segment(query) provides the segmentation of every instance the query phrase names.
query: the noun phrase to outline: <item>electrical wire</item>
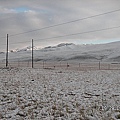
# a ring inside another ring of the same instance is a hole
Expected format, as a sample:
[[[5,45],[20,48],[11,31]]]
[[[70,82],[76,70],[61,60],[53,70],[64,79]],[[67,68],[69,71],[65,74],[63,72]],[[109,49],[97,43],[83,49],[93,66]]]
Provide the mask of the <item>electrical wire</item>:
[[[112,27],[100,29],[88,31],[76,33],[69,34],[58,36],[46,38],[36,39],[34,41],[46,40],[51,39],[59,38],[72,36],[86,34],[91,33],[104,31],[109,30],[116,29],[120,28],[120,26],[114,26],[116,27]],[[12,44],[25,43],[30,42],[30,39],[29,41],[19,42],[13,43],[9,43]],[[4,43],[3,45],[5,45]]]
[[[17,36],[20,35],[28,33],[42,30],[50,28],[59,26],[72,23],[80,21],[87,19],[88,19],[100,16],[112,13],[120,11],[120,9],[116,9],[116,10],[111,11],[99,14],[86,17],[74,20],[70,21],[57,24],[48,26],[41,28],[28,31],[14,34],[9,35],[9,37]],[[0,37],[1,38],[7,38],[5,37]]]

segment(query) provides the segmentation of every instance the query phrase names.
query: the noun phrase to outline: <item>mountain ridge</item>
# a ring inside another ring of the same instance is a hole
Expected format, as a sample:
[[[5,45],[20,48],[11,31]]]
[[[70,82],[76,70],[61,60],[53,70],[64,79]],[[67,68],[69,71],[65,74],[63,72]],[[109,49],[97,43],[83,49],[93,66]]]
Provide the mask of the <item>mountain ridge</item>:
[[[116,42],[114,42],[103,44],[90,44],[78,45],[71,43],[62,43],[55,46],[51,46],[45,47],[41,49],[34,46],[34,61],[84,61],[82,62],[89,61],[99,61],[110,62],[114,61],[119,62],[120,60],[120,41]],[[23,61],[27,61],[31,60],[31,46],[25,48],[18,50],[17,50],[14,52],[10,52],[9,55],[9,59],[13,61],[17,61],[18,60]],[[0,54],[0,59],[2,59],[3,54]]]

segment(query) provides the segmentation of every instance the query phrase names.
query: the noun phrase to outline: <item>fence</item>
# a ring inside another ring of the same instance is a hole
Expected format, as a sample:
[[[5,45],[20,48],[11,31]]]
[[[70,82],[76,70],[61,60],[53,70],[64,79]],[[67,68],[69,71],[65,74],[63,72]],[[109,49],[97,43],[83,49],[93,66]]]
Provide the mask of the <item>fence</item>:
[[[40,61],[38,62],[34,62],[33,66],[35,67],[33,68],[39,68],[43,69],[41,68],[48,69],[59,69],[74,70],[120,70],[120,63],[116,63],[104,62],[85,62],[87,63],[80,62],[82,63],[74,62],[68,62],[66,61],[56,62]],[[23,62],[20,61],[16,62],[9,62],[8,67],[28,67],[28,68],[32,67],[32,65],[31,61],[29,61]],[[5,62],[0,62],[0,67],[5,67]]]

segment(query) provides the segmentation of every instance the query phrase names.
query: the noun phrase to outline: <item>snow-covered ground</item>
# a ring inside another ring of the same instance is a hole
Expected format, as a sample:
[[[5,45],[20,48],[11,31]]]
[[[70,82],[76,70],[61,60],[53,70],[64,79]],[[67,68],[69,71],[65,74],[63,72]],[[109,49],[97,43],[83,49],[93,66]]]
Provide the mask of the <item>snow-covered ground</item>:
[[[109,70],[85,71],[63,70],[42,69],[20,68],[8,68],[10,69],[1,68],[0,71],[0,119],[2,120],[6,119],[11,120],[20,120],[24,119],[31,120],[31,119],[38,120],[119,120],[120,118],[120,70]]]

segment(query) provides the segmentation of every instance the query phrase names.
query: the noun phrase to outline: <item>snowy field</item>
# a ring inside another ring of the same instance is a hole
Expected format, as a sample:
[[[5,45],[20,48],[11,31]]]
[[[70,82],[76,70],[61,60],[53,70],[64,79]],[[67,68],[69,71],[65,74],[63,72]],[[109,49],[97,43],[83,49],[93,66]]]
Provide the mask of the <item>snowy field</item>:
[[[37,69],[25,68],[12,68],[8,69],[2,68],[0,70],[0,120],[33,120],[89,120],[120,120],[120,70],[109,70],[83,71],[65,70],[45,69],[41,69],[35,68]]]

